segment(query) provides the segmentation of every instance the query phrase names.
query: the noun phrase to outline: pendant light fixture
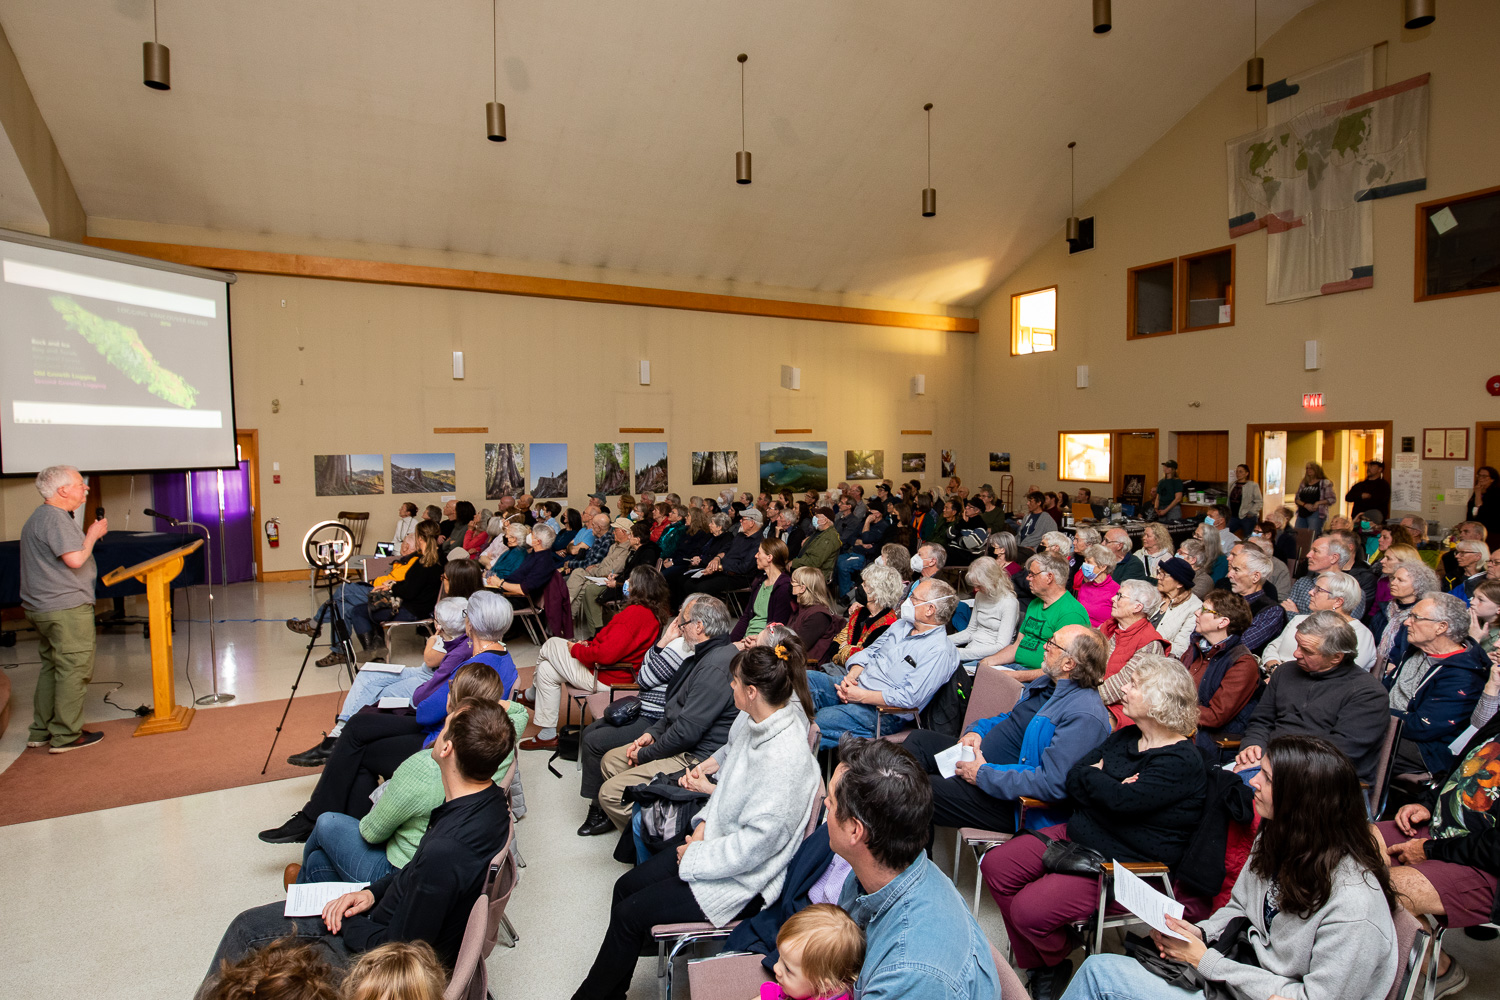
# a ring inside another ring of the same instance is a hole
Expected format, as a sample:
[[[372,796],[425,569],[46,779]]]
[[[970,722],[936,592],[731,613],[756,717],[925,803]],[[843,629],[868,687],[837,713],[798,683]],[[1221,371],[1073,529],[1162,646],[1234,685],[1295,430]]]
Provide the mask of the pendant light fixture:
[[[741,67],[741,108],[742,130],[742,149],[736,153],[736,180],[738,184],[747,185],[752,182],[752,154],[745,149],[745,64],[748,59],[748,54],[742,53],[736,57]]]
[[[498,101],[498,27],[497,0],[492,0],[492,79],[494,99],[486,104],[487,138],[493,142],[503,142],[507,140],[506,129],[505,106]]]
[[[1068,146],[1070,154],[1070,214],[1065,223],[1065,240],[1071,243],[1079,239],[1079,234],[1080,223],[1074,207],[1075,187],[1074,164],[1074,150],[1076,146],[1076,141],[1069,141]]]
[[[143,43],[143,84],[149,88],[166,91],[170,89],[170,50],[158,41],[156,0],[153,0],[153,40]]]
[[[1258,0],[1254,0],[1252,27],[1252,56],[1246,63],[1246,92],[1260,92],[1264,87],[1264,59],[1258,56]]]
[[[1108,33],[1112,28],[1111,0],[1093,0],[1093,18],[1094,22],[1093,31],[1097,34]]]
[[[1404,0],[1404,27],[1408,29],[1415,29],[1423,27],[1435,21],[1435,6],[1436,0]]]
[[[932,217],[936,215],[936,192],[931,183],[931,117],[930,113],[933,107],[933,103],[928,103],[923,106],[927,117],[927,185],[922,192],[922,217]]]

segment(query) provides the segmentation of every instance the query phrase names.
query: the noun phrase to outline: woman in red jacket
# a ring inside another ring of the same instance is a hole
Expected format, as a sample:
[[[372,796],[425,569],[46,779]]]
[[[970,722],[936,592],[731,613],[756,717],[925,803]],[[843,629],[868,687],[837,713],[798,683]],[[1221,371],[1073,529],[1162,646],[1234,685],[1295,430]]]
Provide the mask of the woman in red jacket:
[[[632,683],[643,659],[670,618],[667,585],[658,570],[644,564],[633,569],[623,588],[626,604],[589,642],[573,643],[560,637],[549,638],[542,646],[536,668],[534,686],[518,699],[534,709],[535,722],[541,729],[536,736],[519,744],[523,750],[555,750],[562,685],[566,684],[590,692],[603,690],[613,685]]]

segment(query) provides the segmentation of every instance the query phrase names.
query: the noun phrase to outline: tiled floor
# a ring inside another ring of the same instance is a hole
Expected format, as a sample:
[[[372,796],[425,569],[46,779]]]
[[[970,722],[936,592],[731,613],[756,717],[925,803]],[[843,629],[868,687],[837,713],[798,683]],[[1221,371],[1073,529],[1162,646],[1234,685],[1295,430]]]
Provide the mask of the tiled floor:
[[[4,939],[0,999],[57,995],[106,997],[117,1000],[188,996],[202,976],[222,930],[238,910],[280,898],[282,866],[300,857],[299,847],[262,845],[254,832],[278,823],[303,803],[315,780],[312,776],[0,828],[0,882],[11,918]],[[547,772],[543,753],[522,755],[528,814],[517,831],[527,865],[509,908],[522,939],[516,949],[497,948],[488,963],[494,996],[546,1000],[569,997],[585,974],[603,934],[613,881],[625,869],[611,858],[613,837],[581,839],[574,832],[585,811],[573,765],[563,763],[561,780]],[[306,584],[242,584],[219,589],[216,604],[221,689],[244,701],[285,699],[306,645],[281,625],[283,618],[308,614],[312,606]],[[149,654],[138,631],[102,635],[86,716],[91,720],[122,717],[102,696],[132,708],[149,699]],[[36,670],[35,641],[0,650],[0,663],[13,683],[16,702],[11,726],[0,740],[0,769],[22,752]],[[191,663],[198,694],[209,689],[205,592],[194,589],[191,610],[180,602],[177,641],[179,701],[189,700],[182,664]],[[1448,941],[1474,977],[1466,997],[1500,997],[1500,944],[1474,942],[1456,933]],[[336,690],[343,672],[308,666],[299,694]],[[656,996],[654,960],[637,965],[631,997]],[[1004,942],[999,913],[986,894],[979,914],[991,940]],[[524,644],[511,647],[518,666],[534,664],[535,648]],[[937,861],[946,868],[951,862],[949,837],[938,837]],[[971,860],[959,876],[966,894],[974,884]]]

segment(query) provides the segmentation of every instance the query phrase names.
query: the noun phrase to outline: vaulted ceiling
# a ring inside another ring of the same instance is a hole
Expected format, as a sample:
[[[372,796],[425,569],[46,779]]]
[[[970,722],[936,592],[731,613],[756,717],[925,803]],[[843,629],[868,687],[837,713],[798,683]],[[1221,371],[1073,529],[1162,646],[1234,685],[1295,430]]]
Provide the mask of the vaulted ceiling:
[[[160,40],[171,48],[173,90],[158,93],[141,86],[141,43],[152,36],[151,0],[0,0],[0,19],[89,216],[481,253],[528,261],[626,269],[651,278],[702,278],[961,306],[973,305],[1044,242],[1057,237],[1068,208],[1067,141],[1076,139],[1079,201],[1111,181],[1249,55],[1252,0],[1115,0],[1113,32],[1093,35],[1089,0],[758,0],[554,0],[499,3],[498,91],[508,110],[508,143],[486,142],[483,107],[492,92],[491,3],[478,0],[158,0]],[[738,52],[747,52],[745,134],[756,165],[753,185],[734,184],[734,153],[740,146]],[[932,101],[932,182],[938,191],[938,216],[921,219],[919,195],[926,182],[924,102]],[[1262,39],[1314,0],[1260,0]],[[9,149],[0,154],[0,208],[27,201]]]

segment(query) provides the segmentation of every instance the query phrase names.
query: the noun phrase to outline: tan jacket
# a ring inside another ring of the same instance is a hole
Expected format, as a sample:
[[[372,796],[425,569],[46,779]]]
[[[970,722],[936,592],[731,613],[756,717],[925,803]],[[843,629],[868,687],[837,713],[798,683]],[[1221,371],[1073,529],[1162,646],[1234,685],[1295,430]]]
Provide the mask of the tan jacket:
[[[574,571],[587,576],[607,577],[621,572],[625,566],[631,552],[630,546],[615,542],[601,562],[595,565],[582,567]]]

